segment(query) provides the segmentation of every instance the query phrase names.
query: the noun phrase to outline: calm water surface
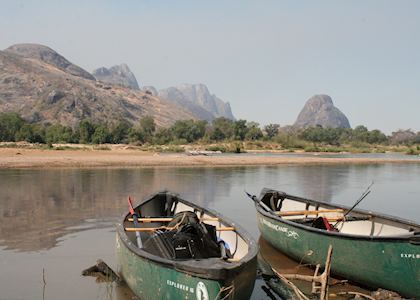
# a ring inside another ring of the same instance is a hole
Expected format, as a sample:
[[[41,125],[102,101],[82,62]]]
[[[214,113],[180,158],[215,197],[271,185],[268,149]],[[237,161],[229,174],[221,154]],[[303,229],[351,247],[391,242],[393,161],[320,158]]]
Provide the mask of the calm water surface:
[[[144,197],[165,188],[180,194],[186,199],[203,206],[217,210],[239,223],[255,237],[259,237],[254,208],[250,200],[245,197],[244,190],[257,195],[263,186],[276,188],[290,193],[315,199],[350,205],[354,203],[365,188],[374,180],[373,192],[360,204],[361,208],[377,211],[420,222],[420,164],[402,164],[310,166],[247,167],[225,168],[173,168],[117,169],[17,170],[0,170],[0,300],[37,299],[133,299],[130,291],[108,284],[95,282],[94,278],[81,276],[81,271],[95,263],[99,257],[115,268],[116,264],[114,253],[115,233],[114,224],[127,209],[125,200],[129,194],[139,201]],[[268,299],[257,284],[253,299]],[[43,270],[46,284],[43,283]]]

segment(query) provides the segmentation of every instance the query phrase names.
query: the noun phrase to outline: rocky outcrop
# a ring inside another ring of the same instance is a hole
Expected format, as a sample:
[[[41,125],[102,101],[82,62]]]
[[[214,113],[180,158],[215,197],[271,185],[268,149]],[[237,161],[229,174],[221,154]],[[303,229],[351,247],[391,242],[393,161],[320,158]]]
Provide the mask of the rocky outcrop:
[[[145,86],[141,89],[146,93],[154,96],[157,96],[158,94],[158,92],[156,88],[152,86]]]
[[[315,95],[309,99],[306,103],[304,107],[299,114],[295,123],[294,122],[294,127],[302,128],[318,126],[336,128],[350,128],[350,124],[347,118],[338,108],[334,106],[333,102],[330,96],[326,95]]]
[[[218,98],[213,94],[210,93],[207,87],[203,84],[184,84],[176,87],[171,87],[159,91],[158,96],[162,98],[175,103],[190,110],[197,118],[210,121],[216,118],[221,117],[232,119],[234,119],[231,109],[230,104],[225,102]]]
[[[25,58],[40,60],[41,61],[67,73],[76,76],[91,80],[95,80],[95,78],[88,72],[78,66],[71,63],[65,58],[49,47],[37,44],[16,44],[6,49],[5,52],[12,53],[16,54]]]
[[[123,64],[114,66],[108,69],[104,67],[99,68],[93,71],[93,75],[97,80],[114,85],[118,85],[126,87],[133,89],[139,90],[139,85],[137,81],[135,76],[126,64]]]
[[[194,115],[187,110],[174,104],[139,90],[130,89],[120,86],[104,84],[63,70],[63,64],[56,65],[46,58],[18,54],[13,51],[0,51],[0,112],[16,112],[32,122],[47,123],[60,123],[64,125],[75,126],[84,118],[88,118],[95,122],[101,122],[112,123],[122,119],[136,124],[143,116],[150,115],[154,118],[158,126],[166,127],[172,125],[176,120],[185,119],[195,119]],[[58,53],[56,57],[61,57]]]

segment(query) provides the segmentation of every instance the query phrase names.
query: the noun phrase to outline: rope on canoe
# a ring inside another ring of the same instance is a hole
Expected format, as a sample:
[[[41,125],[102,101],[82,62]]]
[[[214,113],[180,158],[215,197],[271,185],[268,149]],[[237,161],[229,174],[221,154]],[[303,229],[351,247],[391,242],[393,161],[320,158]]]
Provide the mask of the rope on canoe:
[[[172,230],[176,229],[175,230],[179,228],[179,227],[183,222],[186,217],[186,212],[184,212],[180,221],[173,226],[172,229]]]

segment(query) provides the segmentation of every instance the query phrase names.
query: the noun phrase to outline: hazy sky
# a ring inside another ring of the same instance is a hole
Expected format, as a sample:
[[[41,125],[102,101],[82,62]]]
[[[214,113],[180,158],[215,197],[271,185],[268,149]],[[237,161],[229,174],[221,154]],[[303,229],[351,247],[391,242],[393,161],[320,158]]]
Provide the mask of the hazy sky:
[[[141,86],[152,85],[159,89],[184,83],[205,83],[219,98],[230,102],[235,116],[263,124],[274,123],[285,125],[293,123],[306,100],[314,94],[324,93],[331,96],[336,106],[347,115],[352,126],[363,124],[370,129],[378,128],[388,133],[399,128],[420,129],[420,1],[295,1],[160,1],[156,0],[144,1],[77,1],[40,0],[36,1],[0,0],[0,50],[13,44],[27,42],[44,44],[54,49],[71,61],[89,71],[101,66],[107,67],[125,62],[132,69]]]

